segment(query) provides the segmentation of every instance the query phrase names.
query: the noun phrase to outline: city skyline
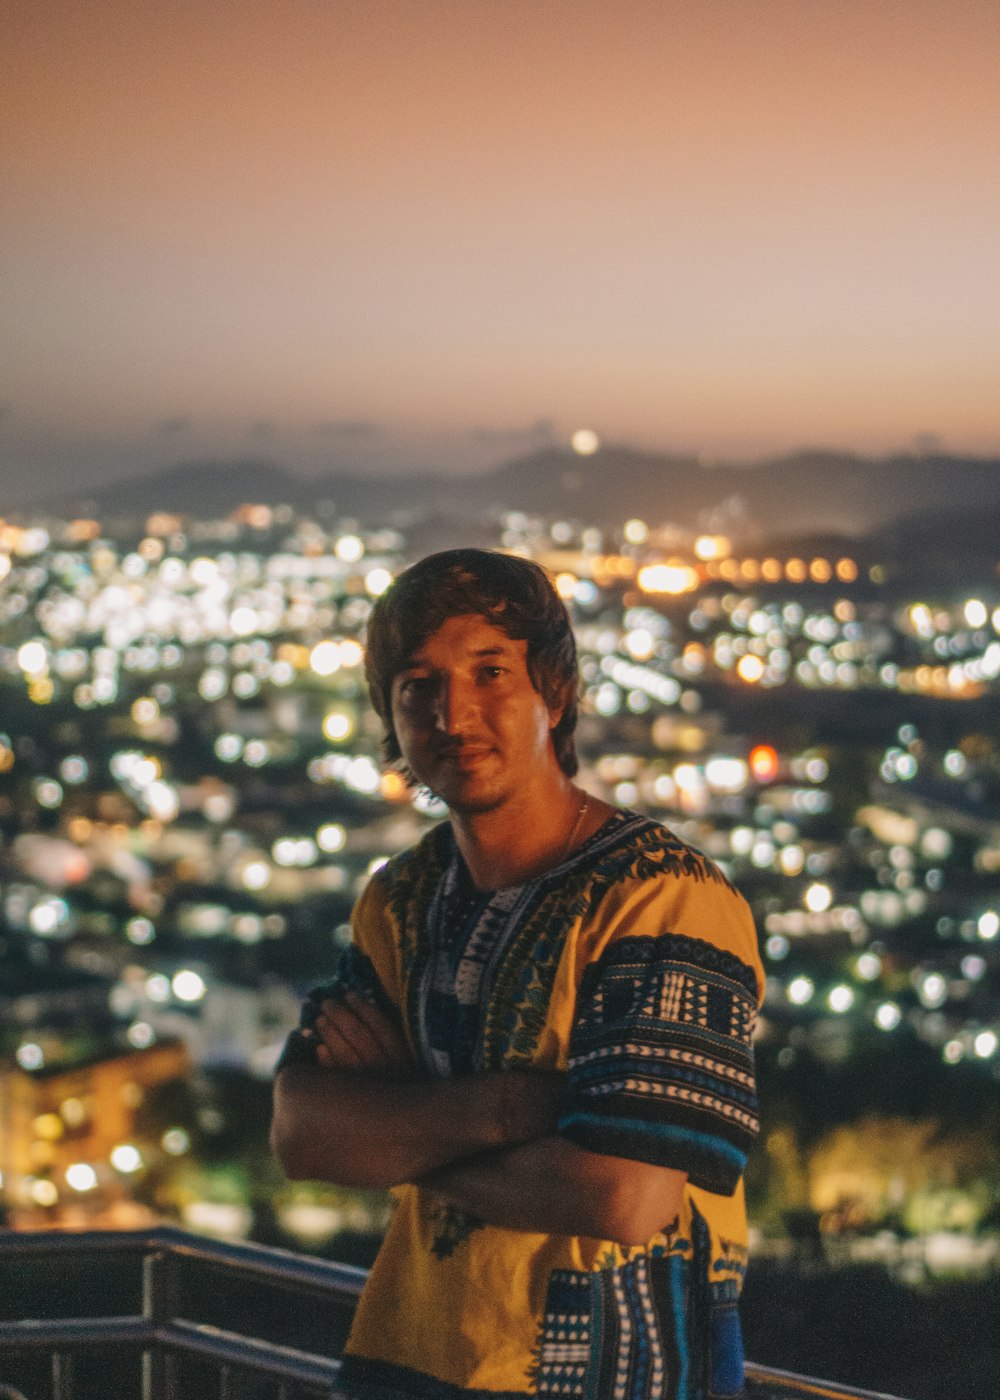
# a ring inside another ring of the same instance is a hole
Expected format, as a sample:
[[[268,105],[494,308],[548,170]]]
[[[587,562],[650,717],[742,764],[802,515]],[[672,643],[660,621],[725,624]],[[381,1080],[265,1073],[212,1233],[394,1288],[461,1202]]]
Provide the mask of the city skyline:
[[[0,350],[0,445],[9,492],[103,482],[200,457],[267,456],[305,475],[331,471],[482,470],[590,427],[606,440],[739,462],[815,444],[879,454],[933,441],[959,454],[1000,452],[996,386],[1000,288],[993,269],[1000,199],[986,173],[997,167],[999,15],[983,2],[805,6],[773,0],[746,7],[575,4],[325,3],[110,5],[8,2],[3,8],[5,249],[9,331]]]

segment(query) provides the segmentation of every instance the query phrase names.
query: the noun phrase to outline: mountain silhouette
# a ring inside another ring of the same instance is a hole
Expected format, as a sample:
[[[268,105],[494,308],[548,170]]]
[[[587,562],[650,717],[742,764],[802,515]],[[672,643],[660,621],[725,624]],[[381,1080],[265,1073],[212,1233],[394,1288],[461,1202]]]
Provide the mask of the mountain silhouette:
[[[367,476],[345,472],[305,479],[268,460],[185,462],[153,475],[94,489],[79,499],[42,502],[55,512],[92,510],[105,519],[139,519],[158,509],[199,518],[223,517],[243,502],[281,504],[357,519],[361,524],[413,524],[435,518],[445,526],[478,531],[507,509],[615,529],[634,516],[653,524],[723,531],[746,547],[777,538],[808,534],[858,537],[888,530],[896,548],[941,551],[945,539],[950,549],[973,539],[987,551],[1000,536],[1000,460],[940,455],[869,458],[829,451],[804,451],[749,466],[705,466],[693,458],[648,453],[611,445],[586,458],[562,448],[546,448],[479,475]],[[966,521],[957,536],[945,515]]]

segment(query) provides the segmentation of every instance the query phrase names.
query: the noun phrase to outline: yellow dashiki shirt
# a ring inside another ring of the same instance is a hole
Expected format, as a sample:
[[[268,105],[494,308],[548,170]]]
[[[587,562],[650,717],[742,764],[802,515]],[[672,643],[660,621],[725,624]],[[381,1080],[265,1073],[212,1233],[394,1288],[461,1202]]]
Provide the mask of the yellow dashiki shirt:
[[[751,1035],[764,983],[756,937],[748,906],[713,864],[653,820],[619,810],[560,865],[522,886],[483,893],[473,888],[447,822],[374,874],[354,912],[354,939],[333,982],[311,994],[302,1013],[306,1029],[324,995],[360,990],[402,1020],[415,1056],[430,1075],[450,1076],[504,1068],[564,1071],[571,1092],[558,1132],[588,1150],[685,1170],[689,1178],[680,1215],[644,1246],[495,1228],[411,1184],[399,1188],[392,1222],[358,1307],[343,1363],[343,1393],[366,1400],[581,1397],[585,1400],[706,1400],[743,1395],[743,1354],[737,1304],[746,1261],[746,1225],[741,1176],[757,1123]],[[281,1063],[312,1058],[309,1040],[295,1032]]]

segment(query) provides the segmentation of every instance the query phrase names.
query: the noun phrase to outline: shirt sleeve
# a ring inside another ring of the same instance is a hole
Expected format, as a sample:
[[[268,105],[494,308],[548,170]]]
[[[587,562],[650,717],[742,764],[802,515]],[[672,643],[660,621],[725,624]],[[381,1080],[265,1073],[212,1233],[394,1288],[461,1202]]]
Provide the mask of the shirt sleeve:
[[[586,1149],[686,1171],[692,1185],[723,1195],[732,1195],[745,1167],[748,1151],[759,1129],[752,1043],[762,979],[750,912],[738,894],[727,890],[721,921],[725,926],[724,942],[668,931],[615,936],[583,974],[569,1047],[568,1102],[558,1128],[564,1136]],[[732,951],[734,926],[741,952]],[[711,923],[711,900],[703,913]]]
[[[276,1065],[276,1073],[290,1064],[316,1064],[316,1044],[315,1023],[323,1001],[341,999],[352,993],[370,1001],[395,1023],[400,1021],[399,1009],[388,991],[368,950],[381,958],[383,974],[388,981],[391,960],[385,955],[388,938],[383,907],[376,881],[374,878],[359,899],[352,914],[352,943],[342,951],[332,978],[316,986],[307,994],[301,1009],[299,1026],[290,1033]]]

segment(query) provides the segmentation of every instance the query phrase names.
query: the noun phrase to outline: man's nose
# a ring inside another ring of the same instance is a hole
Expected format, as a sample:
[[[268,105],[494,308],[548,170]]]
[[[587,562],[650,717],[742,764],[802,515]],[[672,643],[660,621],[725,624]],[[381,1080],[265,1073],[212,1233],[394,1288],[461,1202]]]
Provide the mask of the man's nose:
[[[461,733],[468,728],[475,706],[474,688],[460,678],[445,678],[440,682],[435,695],[434,715],[436,727],[449,734]]]

